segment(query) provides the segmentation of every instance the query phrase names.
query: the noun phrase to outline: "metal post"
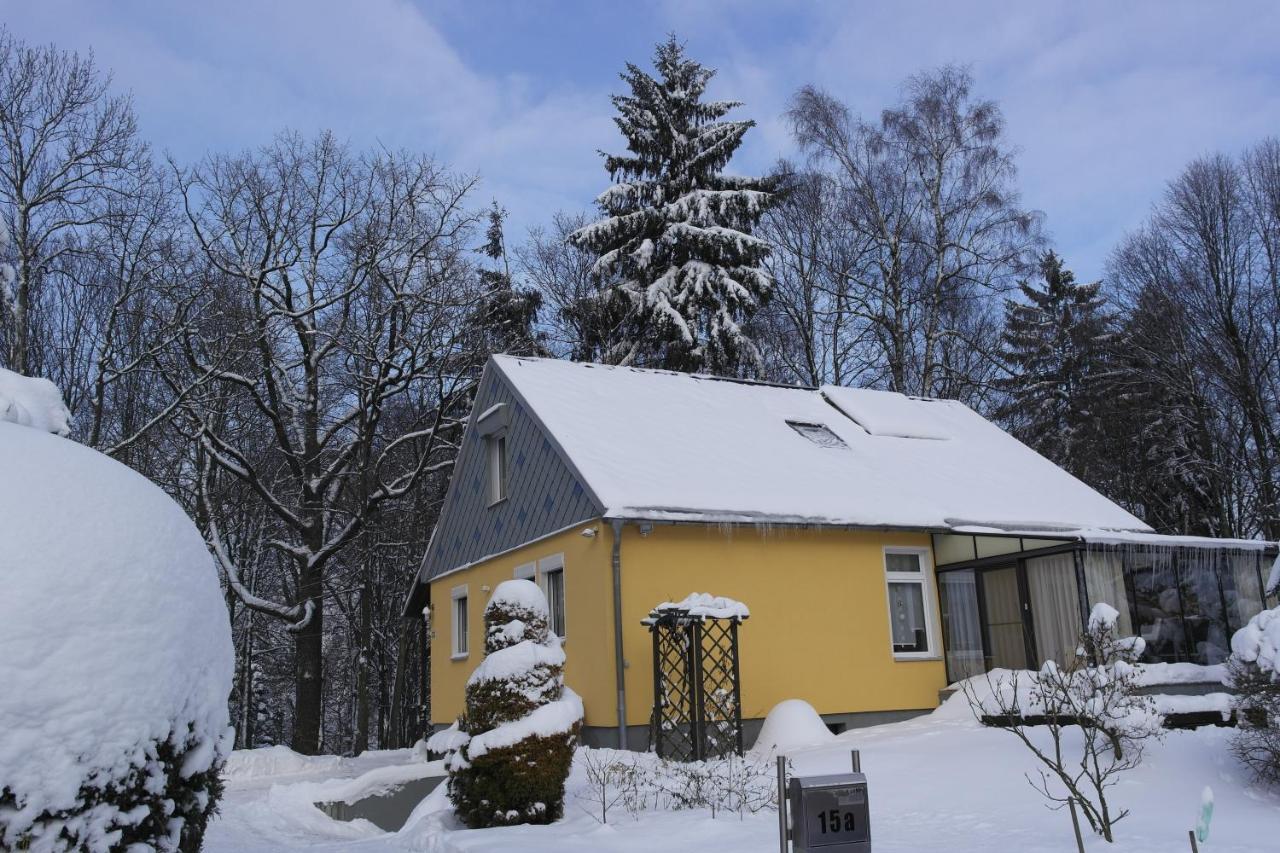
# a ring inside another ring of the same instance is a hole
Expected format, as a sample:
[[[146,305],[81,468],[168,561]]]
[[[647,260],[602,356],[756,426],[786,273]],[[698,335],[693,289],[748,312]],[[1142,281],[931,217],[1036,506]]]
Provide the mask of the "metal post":
[[[780,754],[777,758],[778,793],[779,853],[788,853],[788,829],[786,783],[786,757]]]
[[[855,773],[861,773],[860,754],[860,750],[855,749],[851,751],[851,755],[852,771]]]
[[[1081,831],[1075,806],[1075,802],[1074,798],[1068,798],[1068,804],[1076,842],[1079,853],[1084,853],[1084,848]]]
[[[1198,846],[1195,831],[1193,830],[1189,830],[1188,833],[1192,853],[1198,853]]]
[[[732,667],[734,715],[733,723],[735,727],[736,749],[739,756],[744,754],[741,702],[740,677],[738,648],[738,623],[736,619],[731,622]]]

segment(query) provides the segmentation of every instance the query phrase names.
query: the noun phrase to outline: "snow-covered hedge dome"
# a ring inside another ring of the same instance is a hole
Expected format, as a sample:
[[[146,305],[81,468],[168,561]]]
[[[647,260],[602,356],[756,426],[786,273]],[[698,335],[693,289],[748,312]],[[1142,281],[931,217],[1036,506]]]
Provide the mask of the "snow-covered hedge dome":
[[[0,420],[0,848],[41,850],[171,849],[196,847],[221,788],[217,774],[230,746],[227,704],[233,673],[233,651],[226,611],[210,556],[195,526],[178,505],[146,478],[101,454],[62,437]]]

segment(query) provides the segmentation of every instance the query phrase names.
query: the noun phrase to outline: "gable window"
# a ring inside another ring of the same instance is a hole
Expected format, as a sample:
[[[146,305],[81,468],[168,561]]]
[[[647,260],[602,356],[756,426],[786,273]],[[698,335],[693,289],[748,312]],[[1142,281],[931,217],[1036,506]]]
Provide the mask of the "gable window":
[[[488,502],[491,507],[507,498],[507,441],[505,433],[501,433],[486,437],[487,453]]]
[[[564,562],[562,553],[541,559],[538,565],[539,581],[547,601],[550,619],[549,627],[556,636],[562,639],[566,636],[564,572]]]
[[[794,421],[785,422],[796,432],[817,446],[832,449],[848,449],[847,444],[828,427],[822,424]]]
[[[451,621],[452,651],[452,658],[457,659],[466,657],[469,653],[468,634],[469,623],[468,614],[468,588],[465,584],[454,588],[451,593],[452,617]]]
[[[885,566],[892,648],[894,655],[901,658],[932,657],[936,653],[932,625],[932,604],[928,587],[928,574],[924,549],[885,549]]]

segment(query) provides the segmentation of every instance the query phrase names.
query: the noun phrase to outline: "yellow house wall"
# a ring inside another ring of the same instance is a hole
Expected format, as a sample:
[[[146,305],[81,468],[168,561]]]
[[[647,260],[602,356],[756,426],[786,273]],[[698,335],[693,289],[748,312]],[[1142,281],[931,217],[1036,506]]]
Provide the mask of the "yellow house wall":
[[[784,698],[803,698],[823,714],[933,708],[945,682],[935,583],[928,579],[936,657],[928,660],[897,660],[892,653],[883,555],[885,547],[931,547],[928,534],[809,529],[658,525],[645,537],[632,523],[625,526],[621,549],[628,724],[647,725],[652,705],[652,647],[649,632],[639,623],[656,603],[680,600],[694,590],[728,596],[748,603],[752,616],[740,629],[743,717],[758,718]],[[612,534],[607,521],[587,523],[433,582],[432,715],[435,724],[450,724],[462,711],[465,680],[483,657],[483,610],[495,585],[513,577],[516,566],[558,553],[564,554],[566,630],[566,682],[583,697],[588,726],[616,726],[611,552]],[[460,660],[451,659],[451,589],[463,583],[469,585],[469,656]],[[599,529],[592,539],[580,534],[587,526]]]
[[[886,546],[930,548],[928,534],[867,532],[832,529],[736,528],[696,525],[658,525],[644,538],[633,525],[624,530],[622,557],[625,656],[629,664],[626,680],[629,725],[647,724],[652,706],[652,646],[649,634],[639,623],[652,606],[664,601],[678,601],[695,591],[731,597],[747,604],[752,614],[740,629],[740,677],[744,718],[762,718],[776,703],[789,698],[804,698],[821,714],[934,708],[938,704],[938,690],[946,685],[935,586],[930,576],[925,592],[932,597],[933,635],[938,658],[930,660],[897,660],[892,652],[883,552]]]
[[[502,581],[514,578],[515,567],[557,554],[564,556],[566,683],[584,698],[587,726],[616,725],[616,703],[612,601],[611,533],[607,523],[598,522],[587,522],[462,571],[447,575],[431,583],[432,626],[434,637],[431,646],[432,723],[450,725],[464,709],[464,686],[471,672],[483,658],[483,613],[493,589]],[[468,586],[469,653],[465,658],[452,659],[452,588],[464,584]],[[594,526],[598,532],[594,537],[583,537],[580,531]]]

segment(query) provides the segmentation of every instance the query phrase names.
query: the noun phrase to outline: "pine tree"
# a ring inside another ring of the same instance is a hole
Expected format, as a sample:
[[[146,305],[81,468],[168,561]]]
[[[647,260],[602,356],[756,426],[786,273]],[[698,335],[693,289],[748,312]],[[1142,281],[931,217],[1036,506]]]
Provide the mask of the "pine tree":
[[[1088,482],[1099,447],[1097,404],[1105,371],[1110,322],[1099,293],[1101,282],[1079,284],[1054,252],[1047,252],[1040,265],[1043,288],[1024,281],[1019,286],[1025,302],[1007,300],[1001,355],[1011,374],[998,384],[1010,397],[995,414],[1013,427],[1014,434],[1044,455]]]
[[[517,288],[513,282],[503,229],[507,213],[495,200],[489,212],[485,243],[478,251],[490,259],[491,267],[479,270],[484,294],[476,305],[469,320],[469,325],[481,338],[479,352],[534,356],[548,356],[543,333],[536,330],[537,315],[542,306],[542,296],[537,290]]]
[[[629,155],[602,155],[614,184],[596,199],[604,218],[569,235],[573,244],[598,256],[595,272],[608,286],[599,303],[628,312],[620,339],[613,342],[605,358],[611,362],[730,374],[756,358],[755,348],[742,326],[769,296],[772,281],[763,267],[770,246],[751,232],[774,199],[775,181],[771,178],[732,177],[721,174],[754,121],[720,121],[739,102],[703,100],[704,91],[715,72],[686,57],[683,46],[673,36],[657,46],[654,57],[657,78],[629,63],[622,77],[631,92],[611,99],[619,112],[614,121],[626,139]]]

